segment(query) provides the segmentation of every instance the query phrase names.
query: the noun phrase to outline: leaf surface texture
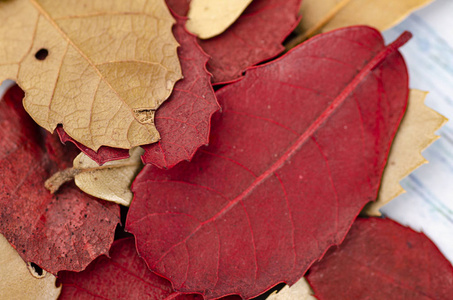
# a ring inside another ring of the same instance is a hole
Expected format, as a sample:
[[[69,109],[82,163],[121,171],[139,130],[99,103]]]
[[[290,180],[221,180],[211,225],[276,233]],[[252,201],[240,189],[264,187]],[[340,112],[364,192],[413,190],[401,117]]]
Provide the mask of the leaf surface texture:
[[[131,153],[130,157],[126,159],[109,162],[102,166],[100,166],[94,161],[81,152],[74,160],[73,165],[73,169],[80,171],[74,176],[75,184],[83,191],[95,197],[126,206],[129,206],[133,196],[130,190],[130,186],[138,173],[143,166],[140,157],[143,152],[141,148],[131,149]]]
[[[2,298],[11,300],[34,299],[38,300],[41,299],[56,300],[60,294],[61,288],[56,286],[56,278],[51,274],[43,270],[40,274],[35,271],[31,265],[26,263],[9,243],[4,236],[0,234],[0,289]]]
[[[223,111],[214,118],[209,146],[198,151],[191,163],[181,163],[167,172],[147,164],[133,183],[132,190],[135,196],[129,211],[125,229],[136,236],[138,251],[152,270],[170,279],[177,291],[203,294],[208,300],[235,293],[246,299],[255,296],[280,282],[295,283],[310,265],[322,255],[326,249],[342,240],[357,214],[368,201],[375,199],[391,142],[406,108],[408,93],[408,81],[405,63],[397,49],[411,37],[408,32],[386,48],[380,33],[368,27],[351,27],[315,37],[274,62],[248,70],[244,78],[216,92]]]
[[[199,147],[207,144],[208,140],[212,114],[220,108],[210,82],[211,77],[206,68],[208,57],[198,45],[195,37],[187,32],[184,27],[184,22],[183,18],[177,18],[178,23],[173,28],[174,34],[181,46],[178,51],[184,78],[177,82],[171,96],[156,113],[156,126],[161,135],[161,140],[156,143],[144,146],[143,161],[147,164],[152,164],[162,168],[170,168],[182,161],[191,159]],[[99,164],[103,164],[108,161],[126,158],[128,154],[127,150],[107,147],[102,147],[96,152],[74,141],[59,127],[59,134],[63,141],[71,141],[80,149]]]
[[[422,233],[415,232],[409,228],[400,225],[389,219],[381,219],[377,218],[363,219],[359,218],[353,225],[345,240],[339,248],[330,250],[322,260],[311,268],[307,279],[315,292],[316,298],[320,300],[351,299],[368,299],[372,300],[389,299],[430,299],[445,300],[450,299],[453,294],[453,267],[432,242]]]
[[[73,184],[64,185],[57,193],[52,195],[44,187],[45,180],[58,171],[71,167],[73,158],[78,154],[75,148],[63,147],[58,138],[44,131],[36,125],[23,109],[22,103],[23,93],[19,87],[15,86],[8,90],[0,104],[0,125],[3,129],[0,134],[0,173],[2,177],[0,184],[0,231],[15,248],[25,261],[34,263],[53,274],[61,270],[70,270],[81,271],[98,256],[107,252],[113,240],[115,227],[119,222],[119,207],[115,204],[98,200],[82,192]]]
[[[0,2],[0,18],[4,20],[0,35],[0,51],[7,51],[0,59],[0,80],[15,79],[26,93],[24,104],[27,111],[38,124],[51,132],[61,123],[71,137],[95,151],[102,145],[128,149],[133,147],[158,141],[159,135],[154,124],[154,113],[170,95],[175,82],[182,77],[177,52],[177,43],[171,31],[174,21],[163,0],[112,1],[90,0],[82,1],[13,0]]]
[[[135,248],[135,242],[133,238],[125,238],[114,242],[110,251],[109,256],[102,256],[98,258],[93,262],[82,272],[60,272],[58,278],[63,286],[60,300],[70,299],[91,300],[102,298],[111,300],[132,299],[162,300],[166,299],[185,300],[200,300],[201,296],[191,295],[178,296],[171,298],[173,291],[169,281],[156,275],[149,270],[144,262],[138,255]]]

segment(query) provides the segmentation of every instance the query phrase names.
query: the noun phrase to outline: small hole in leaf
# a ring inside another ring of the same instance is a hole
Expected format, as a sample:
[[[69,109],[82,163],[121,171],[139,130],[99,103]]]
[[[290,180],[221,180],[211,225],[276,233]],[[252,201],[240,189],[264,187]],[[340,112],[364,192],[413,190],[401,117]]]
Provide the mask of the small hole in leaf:
[[[41,60],[41,61],[46,59],[49,53],[47,49],[43,48],[39,50],[38,50],[35,55],[35,58],[39,60]]]
[[[36,264],[32,262],[28,263],[28,265],[31,274],[36,278],[41,278],[45,276],[45,272],[41,267]]]

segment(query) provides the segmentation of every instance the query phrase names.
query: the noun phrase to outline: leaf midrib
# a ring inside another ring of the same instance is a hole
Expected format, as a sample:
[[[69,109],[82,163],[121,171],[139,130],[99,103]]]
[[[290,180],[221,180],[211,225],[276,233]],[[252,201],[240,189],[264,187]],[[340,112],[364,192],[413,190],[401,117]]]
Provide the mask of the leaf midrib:
[[[221,217],[234,207],[247,196],[253,192],[258,186],[264,182],[279,169],[295,154],[296,154],[305,143],[307,139],[313,135],[317,130],[341,105],[363,80],[372,70],[383,62],[387,56],[396,51],[411,38],[411,34],[405,31],[400,37],[391,44],[384,48],[371,59],[324,111],[300,137],[296,141],[276,162],[250,184],[250,186],[239,195],[233,199],[217,213],[208,219],[202,222],[189,234],[181,241],[171,246],[168,250],[164,252],[160,258],[154,265],[156,265],[167,255],[171,252],[173,248],[189,239],[205,225]]]

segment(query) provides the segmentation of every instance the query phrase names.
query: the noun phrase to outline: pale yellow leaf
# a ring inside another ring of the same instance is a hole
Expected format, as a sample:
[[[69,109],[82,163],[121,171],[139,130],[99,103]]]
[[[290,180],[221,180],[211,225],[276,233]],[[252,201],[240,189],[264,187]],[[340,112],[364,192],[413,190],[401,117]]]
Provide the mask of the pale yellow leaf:
[[[17,300],[39,300],[44,299],[48,300],[57,299],[61,291],[61,287],[56,287],[56,277],[42,269],[42,274],[39,274],[31,265],[24,262],[17,252],[9,243],[4,236],[0,234],[0,299]]]
[[[74,160],[72,169],[77,170],[74,177],[76,185],[85,192],[98,198],[117,203],[128,207],[133,197],[130,187],[132,182],[142,167],[141,156],[144,151],[140,147],[130,150],[130,158],[108,162],[101,166],[81,152]]]
[[[302,278],[291,287],[286,286],[281,290],[277,293],[277,292],[272,293],[267,299],[268,300],[317,300],[313,295],[314,295],[312,290],[305,278]]]
[[[215,36],[225,31],[241,14],[252,1],[253,0],[192,0],[190,4],[190,9],[188,13],[188,17],[189,19],[186,24],[187,29],[202,39],[207,39]]]
[[[367,25],[376,28],[381,31],[385,30],[395,25],[400,22],[412,12],[417,9],[432,2],[434,0],[321,0],[303,0],[300,11],[302,19],[296,30],[298,36],[286,44],[287,48],[291,48],[308,38],[320,32],[325,32],[342,27],[354,25]]]
[[[163,0],[105,1],[99,0],[59,1],[51,0],[9,0],[0,2],[0,82],[6,79],[15,79],[26,93],[23,106],[37,123],[52,132],[58,124],[62,124],[66,132],[77,141],[95,150],[102,145],[128,149],[140,145],[156,142],[160,138],[154,124],[154,112],[171,94],[175,82],[182,77],[177,51],[178,44],[172,34],[173,19]]]
[[[427,93],[419,90],[411,90],[407,110],[402,122],[393,142],[386,168],[385,168],[377,201],[373,202],[366,206],[363,212],[367,215],[374,216],[380,216],[379,209],[384,205],[405,191],[399,183],[399,182],[420,166],[427,162],[423,157],[421,152],[439,137],[434,133],[443,126],[447,120],[443,116],[423,104]]]

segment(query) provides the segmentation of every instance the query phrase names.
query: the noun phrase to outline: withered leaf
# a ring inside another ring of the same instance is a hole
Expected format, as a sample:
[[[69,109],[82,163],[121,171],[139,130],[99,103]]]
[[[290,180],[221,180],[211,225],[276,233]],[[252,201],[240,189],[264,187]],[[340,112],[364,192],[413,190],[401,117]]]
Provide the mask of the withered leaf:
[[[284,50],[282,43],[299,22],[297,14],[300,6],[301,0],[254,0],[246,9],[238,19],[223,33],[211,39],[203,40],[198,40],[203,49],[211,58],[208,64],[208,69],[213,75],[213,83],[218,84],[229,83],[241,77],[246,69],[252,66],[275,57]],[[187,0],[167,0],[167,3],[172,10],[182,15],[188,11],[189,7]]]
[[[74,179],[77,186],[86,193],[101,199],[114,202],[128,207],[133,197],[130,187],[133,180],[143,166],[140,156],[144,153],[140,147],[130,150],[130,158],[108,162],[102,166],[99,165],[85,154],[81,152],[74,160],[74,169],[78,171]]]
[[[443,126],[447,120],[440,114],[426,106],[424,102],[427,93],[419,90],[411,90],[406,113],[403,119],[393,142],[386,168],[384,172],[378,197],[375,202],[370,202],[364,209],[363,213],[372,216],[381,216],[379,209],[404,191],[399,182],[420,166],[427,162],[423,157],[421,152],[438,138],[435,132]]]
[[[111,300],[116,299],[121,300],[125,299],[156,300],[202,300],[202,297],[198,295],[177,295],[173,290],[170,282],[167,280],[158,276],[150,271],[145,263],[136,252],[135,241],[132,237],[114,241],[108,257],[102,256],[93,261],[83,272],[71,272],[63,271],[58,273],[58,280],[64,285],[59,300],[84,300],[107,299]]]
[[[296,29],[298,36],[290,41],[285,47],[291,48],[306,39],[320,32],[325,32],[342,27],[354,25],[368,25],[382,31],[391,27],[401,21],[413,11],[433,1],[431,0],[400,0],[396,1],[392,0],[321,0],[303,0],[299,13],[303,16],[301,22]]]
[[[300,280],[290,287],[286,286],[281,290],[279,292],[275,292],[268,297],[267,300],[315,300],[317,299],[313,296],[313,292],[311,288],[305,278],[300,279]]]
[[[15,300],[21,300],[25,299],[30,300],[35,299],[37,300],[44,299],[48,300],[57,299],[61,291],[61,287],[56,287],[56,277],[44,270],[35,270],[36,266],[30,263],[24,262],[17,252],[9,243],[4,236],[0,234],[0,294],[2,299]]]
[[[24,110],[22,105],[23,93],[19,87],[15,86],[8,90],[0,104],[0,125],[3,130],[0,133],[0,173],[3,177],[0,181],[0,231],[14,247],[25,261],[33,262],[55,275],[60,269],[81,271],[96,257],[107,252],[113,240],[115,227],[119,222],[119,208],[117,204],[96,199],[82,192],[74,184],[68,184],[53,195],[44,188],[44,181],[57,171],[66,169],[72,166],[72,160],[77,154],[75,146],[63,147],[57,136],[49,134],[34,123]]]
[[[216,36],[224,31],[235,21],[252,1],[253,0],[219,0],[215,1],[209,0],[192,0],[190,3],[190,9],[188,13],[188,20],[186,25],[188,30],[203,39],[207,39]]]
[[[24,104],[27,111],[38,124],[52,132],[60,123],[70,136],[87,147],[96,150],[102,145],[128,149],[133,147],[158,141],[159,135],[154,124],[154,112],[170,95],[176,81],[182,77],[177,52],[178,45],[171,31],[174,21],[163,0],[111,1],[92,0],[74,1],[28,0],[0,1],[0,18],[2,22],[0,30],[0,80],[15,79],[26,93]]]
[[[161,139],[159,142],[143,146],[145,153],[142,157],[145,164],[153,164],[162,168],[170,168],[182,161],[191,159],[198,148],[209,143],[209,132],[212,114],[220,108],[217,101],[210,81],[211,77],[205,66],[209,58],[202,50],[198,44],[195,36],[187,32],[184,26],[186,21],[178,16],[177,23],[173,28],[173,32],[181,46],[178,51],[184,78],[176,83],[172,94],[156,113],[156,126],[161,135]],[[102,147],[96,152],[71,139],[60,126],[57,130],[63,142],[70,141],[91,158],[99,164],[109,161],[128,157],[128,151],[124,149]]]
[[[283,281],[292,285],[300,279],[310,265],[321,257],[326,249],[341,242],[356,216],[368,201],[376,198],[391,142],[405,110],[409,91],[406,65],[398,50],[412,36],[407,31],[387,48],[378,30],[358,25],[317,36],[275,61],[248,70],[244,78],[221,89],[216,94],[223,111],[214,117],[209,146],[199,150],[190,163],[181,163],[170,170],[161,170],[150,165],[145,166],[134,182],[132,188],[134,195],[126,222],[126,230],[137,237],[137,249],[153,271],[171,280],[176,290],[183,293],[202,293],[206,299],[215,299],[227,295],[238,294],[244,298],[250,298]]]
[[[354,223],[344,241],[339,247],[331,248],[321,260],[312,266],[306,278],[314,291],[317,299],[321,300],[344,299],[362,299],[377,300],[388,299],[451,300],[453,293],[453,267],[432,242],[422,233],[418,233],[389,219],[373,218],[364,219],[358,218]]]

